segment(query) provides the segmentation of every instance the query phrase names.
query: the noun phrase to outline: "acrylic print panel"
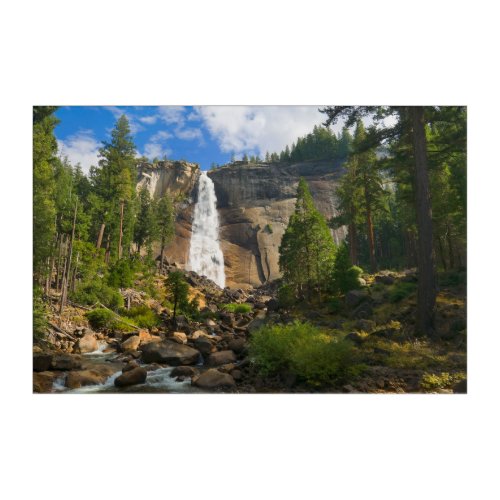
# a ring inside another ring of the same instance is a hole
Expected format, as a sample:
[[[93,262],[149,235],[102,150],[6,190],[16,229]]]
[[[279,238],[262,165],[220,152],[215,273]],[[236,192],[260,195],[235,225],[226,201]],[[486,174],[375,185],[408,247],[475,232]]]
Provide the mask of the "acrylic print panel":
[[[466,128],[467,109],[462,106],[108,106],[39,106],[33,108],[34,230],[33,242],[34,298],[33,391],[39,393],[357,393],[466,393]]]

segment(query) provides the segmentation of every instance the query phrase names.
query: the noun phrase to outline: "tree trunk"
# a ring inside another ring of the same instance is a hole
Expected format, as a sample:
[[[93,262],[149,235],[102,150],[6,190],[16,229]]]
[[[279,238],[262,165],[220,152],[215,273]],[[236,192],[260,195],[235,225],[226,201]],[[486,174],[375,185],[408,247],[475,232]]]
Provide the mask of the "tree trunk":
[[[160,261],[160,274],[162,274],[163,270],[164,257],[165,239],[164,235],[163,237],[162,235],[161,242]]]
[[[105,224],[103,223],[102,222],[98,236],[96,247],[98,250],[101,247],[104,233],[105,228]]]
[[[105,263],[108,264],[109,264],[110,258],[110,245],[111,241],[110,240],[110,235],[108,231],[106,246],[105,255]]]
[[[367,204],[366,216],[367,230],[369,246],[370,262],[370,268],[372,273],[376,271],[375,249],[374,240],[374,235],[373,224],[372,220],[371,207]]]
[[[60,277],[59,279],[61,268],[61,263],[63,256],[63,248],[65,240],[66,235],[62,233],[59,242],[59,248],[57,262],[56,267],[55,286],[56,292],[60,290]]]
[[[437,291],[436,286],[436,275],[434,257],[432,231],[432,215],[427,162],[427,149],[424,118],[424,108],[421,106],[409,107],[413,128],[413,136],[415,159],[416,212],[416,216],[418,232],[418,245],[417,249],[418,261],[418,281],[416,327],[416,334],[435,335],[434,325]]]
[[[71,269],[71,265],[73,245],[75,233],[76,219],[77,215],[78,201],[76,201],[75,206],[73,223],[71,239],[69,245],[67,262],[66,263],[62,286],[60,307],[59,310],[59,314],[62,314],[67,298],[67,292],[68,288]]]
[[[350,250],[350,257],[352,265],[357,265],[357,240],[356,227],[354,222],[349,223],[349,228],[348,230],[349,234]]]
[[[455,261],[454,256],[452,241],[451,232],[449,225],[447,225],[447,236],[446,234],[447,240],[448,251],[449,257],[450,269],[454,269],[455,265]]]
[[[119,234],[118,255],[118,259],[121,259],[122,255],[122,247],[123,229],[123,225],[124,205],[124,201],[121,201],[120,218],[120,230]]]
[[[439,253],[441,260],[442,265],[445,272],[447,270],[447,266],[446,259],[444,254],[444,250],[441,237],[439,236],[437,237],[438,243]]]

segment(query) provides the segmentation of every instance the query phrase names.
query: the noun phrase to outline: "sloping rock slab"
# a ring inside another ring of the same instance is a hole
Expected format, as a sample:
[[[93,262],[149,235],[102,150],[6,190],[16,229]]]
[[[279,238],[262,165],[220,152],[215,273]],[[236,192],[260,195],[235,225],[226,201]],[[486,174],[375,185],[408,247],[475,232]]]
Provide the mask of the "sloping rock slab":
[[[141,359],[146,363],[165,363],[172,366],[196,364],[200,355],[199,351],[189,346],[166,340],[168,341],[149,343],[141,347],[142,353]]]

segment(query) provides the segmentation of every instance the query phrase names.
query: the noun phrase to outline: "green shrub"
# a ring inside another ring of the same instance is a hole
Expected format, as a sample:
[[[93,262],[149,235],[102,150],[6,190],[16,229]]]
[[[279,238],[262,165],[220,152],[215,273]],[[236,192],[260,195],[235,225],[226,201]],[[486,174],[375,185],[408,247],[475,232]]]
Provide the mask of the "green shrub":
[[[152,328],[159,325],[161,321],[158,315],[152,310],[145,305],[138,306],[134,306],[129,310],[122,310],[121,313],[124,317],[130,318],[131,322],[139,327],[144,328]]]
[[[273,232],[272,226],[270,224],[266,224],[265,229],[266,232],[270,234],[274,233]]]
[[[273,375],[285,372],[294,374],[300,379],[312,386],[323,386],[343,381],[358,374],[362,367],[356,364],[354,347],[349,341],[341,340],[324,334],[316,327],[308,323],[295,322],[289,325],[283,325],[265,326],[253,334],[250,343],[250,355],[260,372],[264,375]]]
[[[351,290],[360,288],[359,278],[363,272],[361,268],[352,265],[350,261],[349,252],[346,242],[344,242],[339,248],[336,255],[332,273],[332,283],[331,287],[334,292],[343,294]]]
[[[451,388],[453,385],[466,378],[466,374],[462,372],[462,373],[451,374],[447,372],[443,372],[438,374],[434,373],[425,373],[422,377],[420,384],[420,387],[425,390],[430,391],[441,389]]]
[[[438,278],[439,285],[444,286],[457,286],[466,283],[466,272],[454,271],[439,273]]]
[[[246,303],[229,303],[231,304],[226,304],[222,305],[222,310],[224,310],[228,312],[237,313],[248,313],[252,311],[252,307],[250,304]]]
[[[113,312],[106,309],[101,308],[97,308],[86,313],[86,316],[90,324],[93,329],[104,329],[102,328],[112,329],[116,327],[117,323],[116,317]]]
[[[42,297],[43,296],[43,292],[41,287],[33,287],[33,339],[36,340],[42,339],[46,332],[48,324],[47,317],[47,309]]]
[[[124,300],[119,291],[110,287],[101,278],[97,278],[92,281],[80,284],[73,293],[71,293],[70,298],[78,304],[89,305],[93,305],[100,302],[107,307],[116,311],[117,310],[124,305]]]
[[[295,290],[292,286],[288,285],[282,285],[278,291],[278,302],[282,308],[287,308],[293,306],[296,302]]]
[[[389,293],[389,301],[393,303],[398,302],[406,298],[415,293],[417,286],[415,283],[409,282],[396,282],[395,284]]]
[[[110,267],[108,276],[107,281],[108,285],[114,288],[127,288],[133,286],[134,276],[134,262],[129,259],[124,258],[117,261]]]
[[[335,314],[339,313],[342,309],[343,303],[342,305],[342,300],[338,297],[333,297],[327,302],[327,306],[328,310],[331,314]]]

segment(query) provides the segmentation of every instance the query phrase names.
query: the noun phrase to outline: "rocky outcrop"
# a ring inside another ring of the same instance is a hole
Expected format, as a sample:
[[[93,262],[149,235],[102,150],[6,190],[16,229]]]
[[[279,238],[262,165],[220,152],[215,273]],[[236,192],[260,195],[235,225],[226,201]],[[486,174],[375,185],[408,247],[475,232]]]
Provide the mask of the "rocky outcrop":
[[[265,164],[231,165],[208,172],[215,185],[220,223],[220,237],[224,260],[227,285],[233,288],[245,288],[259,285],[280,276],[278,261],[280,244],[290,216],[294,212],[296,189],[300,177],[304,177],[308,183],[318,210],[328,219],[337,214],[335,192],[342,170],[340,162],[310,161],[291,165]],[[182,268],[186,267],[188,261],[193,211],[197,196],[197,182],[200,170],[195,163],[164,161],[154,166],[150,164],[140,164],[138,188],[147,187],[156,198],[168,194],[174,199],[181,200],[177,205],[176,237],[166,250],[166,259]],[[345,238],[345,228],[331,231],[337,244]]]

